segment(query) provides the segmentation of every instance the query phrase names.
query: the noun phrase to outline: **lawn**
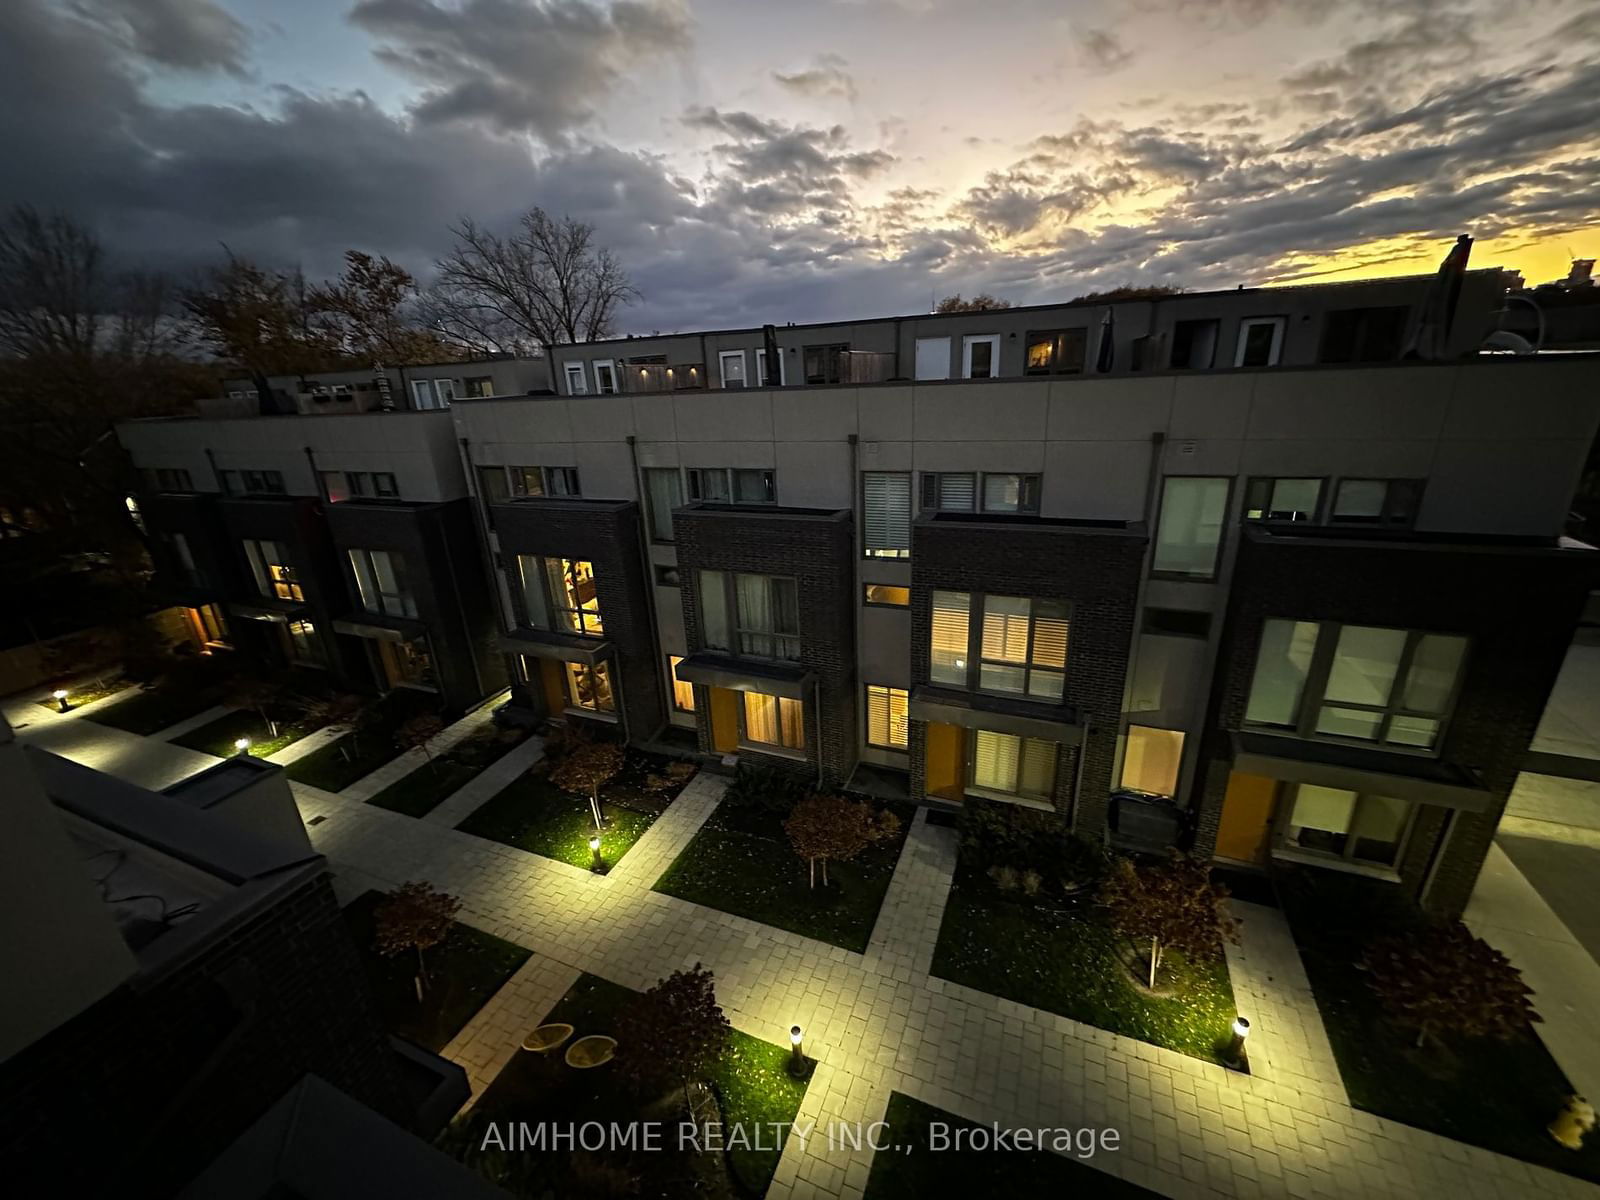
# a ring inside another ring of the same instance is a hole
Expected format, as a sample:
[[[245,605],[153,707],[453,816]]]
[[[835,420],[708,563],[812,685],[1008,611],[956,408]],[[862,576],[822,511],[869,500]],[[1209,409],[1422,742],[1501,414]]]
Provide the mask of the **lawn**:
[[[228,714],[174,739],[171,744],[223,757],[236,753],[235,741],[240,737],[247,737],[251,740],[250,752],[254,757],[266,758],[322,727],[314,721],[280,721],[277,725],[277,734],[273,734],[264,720],[252,710],[241,710]]]
[[[557,788],[543,774],[527,773],[512,782],[455,827],[462,831],[587,869],[593,861],[588,839],[595,833],[588,797]],[[667,788],[649,788],[645,782],[665,770],[673,760],[629,748],[623,772],[601,790],[602,811],[606,824],[601,833],[601,855],[608,867],[615,866],[688,782],[687,778]]]
[[[381,1021],[390,1032],[434,1052],[440,1051],[530,956],[529,950],[457,921],[442,944],[424,953],[429,982],[420,1005],[415,992],[417,957],[413,951],[387,958],[374,949],[374,908],[384,898],[380,891],[368,891],[348,905],[343,914],[368,976]]]
[[[67,687],[69,708],[75,709],[116,694],[131,685],[129,681],[120,677],[102,679]],[[51,696],[47,696],[36,702],[41,706],[53,712],[59,712],[59,703]]]
[[[215,705],[217,693],[211,689],[193,689],[173,686],[152,688],[98,709],[83,719],[131,733],[148,736],[186,720]]]
[[[439,713],[438,696],[409,689],[397,689],[378,701],[370,722],[329,744],[287,765],[284,770],[291,780],[331,792],[338,792],[396,757],[403,751],[394,742],[395,732],[406,720],[418,715]]]
[[[424,816],[526,738],[528,730],[503,730],[492,727],[464,739],[443,753],[436,753],[431,760],[368,800],[369,804],[418,818]]]
[[[829,886],[810,887],[807,862],[796,854],[783,827],[783,812],[757,804],[734,804],[725,798],[696,836],[655,884],[654,890],[860,953],[866,949],[915,810],[911,805],[892,803],[885,805],[901,819],[898,836],[870,847],[852,862],[828,864]]]
[[[1051,1149],[971,1149],[973,1135],[988,1132],[986,1128],[895,1091],[891,1096],[884,1122],[889,1127],[875,1132],[877,1146],[865,1191],[866,1200],[922,1200],[937,1195],[1103,1197],[1121,1200],[1158,1195],[1079,1161],[1099,1155],[1114,1157],[1119,1151],[1107,1149],[1083,1127],[1072,1127],[1077,1160]],[[929,1148],[938,1137],[940,1150]]]
[[[1218,1061],[1237,1013],[1225,960],[1193,964],[1168,950],[1156,994],[1139,985],[1124,960],[1129,947],[1113,930],[1091,896],[1028,899],[998,892],[985,877],[962,862],[944,912],[932,968],[934,975],[981,991],[1209,1061]]]
[[[1289,921],[1351,1102],[1362,1110],[1509,1156],[1600,1183],[1600,1140],[1591,1134],[1581,1152],[1559,1147],[1544,1129],[1574,1089],[1531,1027],[1509,1042],[1478,1038],[1444,1038],[1441,1045],[1416,1048],[1414,1035],[1391,1021],[1356,964],[1372,931],[1403,929],[1411,917],[1372,883],[1331,872],[1304,869],[1287,874],[1280,889]]]
[[[661,1150],[540,1156],[533,1153],[511,1155],[514,1177],[502,1183],[521,1195],[577,1194],[580,1173],[592,1183],[594,1171],[614,1172],[617,1178],[632,1178],[644,1185],[630,1195],[698,1195],[727,1200],[764,1194],[777,1167],[783,1147],[772,1126],[794,1122],[808,1085],[786,1074],[789,1049],[732,1030],[710,1080],[721,1111],[702,1114],[701,1121],[721,1121],[725,1137],[738,1125],[754,1137],[758,1127],[766,1144],[699,1153],[678,1143],[678,1121],[685,1118],[675,1092],[663,1103],[642,1104],[613,1064],[581,1072],[566,1066],[559,1051],[548,1056],[519,1052],[487,1089],[472,1113],[478,1121],[544,1123],[660,1121]],[[618,1016],[639,998],[637,992],[586,974],[558,1002],[544,1020],[572,1024],[575,1038],[591,1034],[616,1034]],[[617,1046],[618,1058],[649,1049]]]

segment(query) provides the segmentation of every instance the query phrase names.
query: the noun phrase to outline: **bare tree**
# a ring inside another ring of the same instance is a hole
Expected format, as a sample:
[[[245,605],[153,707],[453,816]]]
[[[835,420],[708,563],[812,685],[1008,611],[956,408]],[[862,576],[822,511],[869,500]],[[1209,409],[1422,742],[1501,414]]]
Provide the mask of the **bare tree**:
[[[557,219],[535,206],[521,217],[517,231],[503,237],[464,217],[452,230],[457,242],[450,254],[437,262],[437,278],[427,297],[427,314],[439,335],[473,349],[512,352],[594,340],[610,335],[618,308],[638,296],[611,250],[594,244],[594,226],[567,216]]]
[[[307,302],[339,344],[343,353],[365,364],[410,365],[444,361],[450,356],[442,338],[422,324],[425,318],[413,275],[384,256],[376,258],[355,249],[344,254],[345,267],[339,278],[310,289]]]

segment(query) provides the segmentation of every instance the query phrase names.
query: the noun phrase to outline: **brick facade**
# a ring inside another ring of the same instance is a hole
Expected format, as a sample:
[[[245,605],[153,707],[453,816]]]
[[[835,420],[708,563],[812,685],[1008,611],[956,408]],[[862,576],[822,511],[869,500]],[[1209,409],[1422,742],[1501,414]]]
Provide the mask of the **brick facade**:
[[[307,1072],[314,1072],[357,1100],[404,1126],[410,1118],[395,1055],[378,1021],[358,956],[349,939],[327,874],[321,872],[162,978],[122,987],[0,1066],[0,1159],[6,1163],[8,1185],[17,1195],[171,1195]]]
[[[632,741],[652,738],[667,720],[663,686],[665,663],[658,655],[651,620],[652,591],[643,560],[639,506],[634,502],[544,498],[494,505],[492,513],[514,611],[519,625],[527,625],[516,555],[558,557],[591,562],[606,640],[613,644],[619,677],[612,683]]]
[[[1105,826],[1146,538],[1142,528],[1111,526],[1095,529],[1062,522],[987,520],[955,521],[923,518],[913,526],[911,622],[911,678],[914,689],[930,683],[931,592],[940,590],[1061,600],[1071,604],[1064,703],[1090,722],[1074,826],[1082,836],[1099,837]],[[1063,746],[1058,755],[1054,801],[1059,811],[1070,812],[1077,782],[1079,749]],[[925,793],[925,725],[913,720],[909,736],[912,796],[920,799]],[[1060,720],[1060,705],[1038,704],[1039,717]]]
[[[1493,796],[1488,812],[1460,814],[1436,868],[1432,865],[1449,813],[1431,805],[1419,809],[1399,872],[1404,890],[1419,897],[1431,868],[1436,876],[1426,904],[1439,912],[1458,915],[1468,899],[1558,673],[1593,580],[1588,555],[1523,547],[1278,537],[1258,534],[1241,539],[1202,746],[1197,795],[1196,852],[1210,855],[1215,845],[1233,752],[1229,734],[1243,723],[1263,622],[1269,617],[1342,622],[1460,634],[1471,638],[1457,704],[1445,730],[1440,758],[1478,773]]]
[[[805,701],[806,769],[837,786],[849,777],[857,757],[857,698],[855,636],[853,524],[849,510],[792,510],[703,506],[678,510],[674,519],[687,644],[691,655],[701,648],[697,569],[794,577],[797,582],[801,639],[800,666],[817,677],[816,694]],[[702,751],[711,751],[708,688],[696,685],[697,724]],[[799,770],[798,761],[741,750],[741,757]]]

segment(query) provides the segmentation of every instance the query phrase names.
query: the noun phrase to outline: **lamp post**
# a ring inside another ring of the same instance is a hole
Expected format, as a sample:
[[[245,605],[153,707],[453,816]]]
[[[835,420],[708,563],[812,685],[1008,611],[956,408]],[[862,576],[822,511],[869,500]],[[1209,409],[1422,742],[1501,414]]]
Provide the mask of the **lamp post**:
[[[240,737],[235,740],[234,744],[237,756],[249,756],[251,741],[249,737]]]
[[[1250,1032],[1250,1022],[1241,1016],[1233,1021],[1230,1041],[1222,1057],[1224,1065],[1239,1072],[1248,1069],[1246,1042]]]
[[[68,703],[68,692],[64,689],[57,689],[52,692],[52,696],[58,706],[58,711],[62,713],[68,712],[70,707]]]
[[[789,1033],[791,1044],[791,1055],[788,1065],[788,1073],[797,1078],[803,1077],[805,1070],[805,1061],[803,1053],[803,1034],[802,1027],[797,1024],[791,1027]]]
[[[605,874],[607,869],[601,853],[601,837],[597,834],[591,836],[587,841],[592,854],[591,872],[598,874]]]

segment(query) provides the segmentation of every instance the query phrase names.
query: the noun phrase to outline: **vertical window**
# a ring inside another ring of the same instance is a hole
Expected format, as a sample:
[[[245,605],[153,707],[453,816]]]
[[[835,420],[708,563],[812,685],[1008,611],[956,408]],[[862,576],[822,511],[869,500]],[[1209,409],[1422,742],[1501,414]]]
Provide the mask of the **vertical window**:
[[[1245,319],[1241,323],[1234,363],[1235,367],[1255,367],[1275,365],[1280,361],[1282,343],[1286,322],[1283,316]]]
[[[694,687],[691,682],[679,679],[676,668],[685,660],[680,656],[669,656],[669,677],[671,681],[674,708],[682,712],[693,713],[696,707]]]
[[[1323,480],[1317,478],[1252,478],[1247,485],[1245,515],[1246,520],[1289,521],[1315,521],[1319,515]]]
[[[564,366],[564,371],[569,395],[576,396],[587,394],[587,386],[585,370],[582,363],[569,363]]]
[[[702,644],[706,648],[727,651],[733,648],[728,613],[726,573],[720,571],[700,570],[698,574],[698,587]]]
[[[564,664],[565,668],[567,699],[571,707],[588,711],[609,713],[614,711],[614,701],[607,663],[602,662],[591,665],[570,662]]]
[[[1038,376],[1081,373],[1084,369],[1086,356],[1087,329],[1081,327],[1065,330],[1031,332],[1027,334],[1024,373],[1029,376]]]
[[[207,604],[192,610],[202,631],[204,641],[209,645],[227,645],[229,633],[226,619],[220,606],[216,604]]]
[[[786,382],[786,369],[780,349],[779,356],[777,377],[773,379],[768,369],[766,349],[755,350],[756,372],[759,387],[783,386]]]
[[[597,393],[602,394],[615,394],[618,390],[616,368],[613,360],[597,360],[592,363]]]
[[[339,503],[349,500],[352,495],[345,472],[335,471],[326,471],[321,473],[325,497],[332,503]]]
[[[1171,797],[1176,794],[1185,737],[1184,732],[1144,726],[1131,725],[1128,729],[1120,786],[1147,793]]]
[[[740,573],[734,576],[736,622],[739,654],[792,661],[799,659],[801,647],[796,580],[790,578]]]
[[[415,618],[418,614],[415,599],[409,587],[404,556],[396,552],[380,550],[350,549],[348,553],[363,607],[367,612],[401,618]]]
[[[543,562],[551,611],[559,630],[587,636],[602,636],[604,631],[597,595],[597,588],[591,562],[558,558],[545,558]]]
[[[944,380],[950,378],[952,343],[949,337],[916,338],[914,367],[916,380]]]
[[[1165,479],[1153,563],[1155,572],[1205,579],[1214,578],[1228,501],[1229,479],[1225,477],[1188,477],[1170,476]]]
[[[245,540],[244,545],[246,554],[259,593],[268,598],[301,603],[304,599],[303,589],[282,547],[276,542],[264,540]]]
[[[798,700],[754,692],[743,692],[744,731],[746,740],[752,743],[798,751],[804,750],[803,708]]]
[[[932,594],[930,664],[930,680],[966,688],[968,679],[969,631],[971,599],[970,593],[935,590]]]
[[[982,379],[998,377],[999,371],[1000,334],[970,335],[963,338],[963,378]]]
[[[493,378],[489,376],[476,376],[463,379],[463,394],[469,398],[486,398],[495,395]]]
[[[507,469],[502,466],[483,466],[478,468],[479,492],[485,503],[492,504],[506,501],[510,496],[510,488],[507,479]]]
[[[545,467],[544,471],[545,481],[545,494],[555,496],[580,496],[581,492],[577,468],[569,467]]]
[[[1057,743],[982,730],[975,732],[972,765],[972,784],[975,789],[1004,796],[1015,796],[1048,801],[1054,792],[1056,767]]]
[[[551,625],[545,590],[545,575],[542,558],[519,554],[518,561],[525,620],[530,628],[549,630]]]
[[[1206,369],[1214,366],[1219,323],[1216,319],[1181,320],[1175,323],[1169,366],[1174,369]]]
[[[719,353],[719,371],[722,388],[742,388],[746,387],[746,356],[743,350],[723,351]]]
[[[672,512],[683,504],[681,476],[677,468],[646,468],[644,472],[652,540],[669,543],[674,540]]]
[[[873,747],[892,750],[905,750],[908,745],[908,693],[905,689],[868,684],[866,690],[867,743]]]
[[[399,494],[396,477],[393,473],[385,472],[373,472],[372,476],[373,494],[379,498],[398,498]]]
[[[880,558],[908,558],[910,554],[910,472],[864,472],[863,477],[863,543],[866,556]]]
[[[1392,868],[1397,864],[1411,818],[1412,806],[1403,800],[1308,784],[1291,785],[1285,800],[1287,811],[1279,835],[1279,845],[1305,853],[1353,863]]]
[[[411,387],[415,407],[420,410],[430,410],[437,406],[432,380],[412,380]]]
[[[828,345],[804,347],[802,352],[805,380],[806,384],[837,384],[840,380],[840,365],[842,354],[849,349],[845,344]]]

